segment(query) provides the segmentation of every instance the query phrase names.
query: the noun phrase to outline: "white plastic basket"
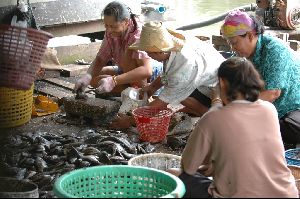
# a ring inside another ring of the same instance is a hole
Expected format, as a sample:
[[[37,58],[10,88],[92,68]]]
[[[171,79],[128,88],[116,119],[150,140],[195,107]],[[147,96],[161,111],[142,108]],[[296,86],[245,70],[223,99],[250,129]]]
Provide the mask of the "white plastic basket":
[[[142,166],[156,169],[165,171],[171,168],[181,168],[181,157],[176,155],[163,153],[151,153],[149,154],[145,154],[137,156],[133,158],[128,161],[128,165],[133,166]]]

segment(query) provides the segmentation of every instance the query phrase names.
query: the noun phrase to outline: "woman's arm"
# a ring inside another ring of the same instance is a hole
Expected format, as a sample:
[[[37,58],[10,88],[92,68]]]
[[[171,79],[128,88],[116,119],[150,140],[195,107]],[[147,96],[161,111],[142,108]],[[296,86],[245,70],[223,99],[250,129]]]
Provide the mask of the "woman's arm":
[[[148,96],[149,97],[150,97],[159,89],[163,86],[163,85],[161,81],[161,77],[157,77],[155,80],[146,86],[142,88],[141,94],[144,94],[142,93],[147,92]]]
[[[154,107],[161,108],[164,109],[162,108],[167,108],[168,103],[167,103],[163,101],[158,98],[156,99],[149,104],[149,106]]]
[[[266,101],[273,102],[280,97],[281,93],[281,90],[264,90],[266,91],[262,91],[260,94],[259,98]]]
[[[136,60],[136,67],[130,67],[135,69],[130,70],[127,70],[127,72],[117,76],[115,79],[118,85],[125,84],[129,84],[137,82],[141,82],[151,77],[152,73],[151,59],[147,59]]]
[[[211,175],[211,171],[212,169],[210,168],[212,148],[211,135],[210,131],[211,127],[208,126],[209,121],[206,120],[208,119],[201,118],[193,131],[188,139],[187,143],[183,151],[181,163],[183,171],[190,175],[191,175],[195,174],[198,170],[200,166],[205,165],[209,165],[209,167],[203,167],[201,172],[206,174],[204,175]]]
[[[132,50],[127,50],[124,54],[120,64],[119,62],[119,67],[121,67],[124,73],[120,75],[118,75],[115,79],[118,85],[125,84],[138,83],[142,84],[146,83],[145,79],[146,80],[151,77],[152,73],[152,69],[151,60],[149,57],[144,57],[142,58],[136,55],[137,52]],[[140,85],[138,86],[142,86],[144,85]]]
[[[97,55],[95,59],[93,61],[88,70],[88,72],[93,78],[98,76],[100,75],[103,68],[106,64],[100,57],[100,56]]]

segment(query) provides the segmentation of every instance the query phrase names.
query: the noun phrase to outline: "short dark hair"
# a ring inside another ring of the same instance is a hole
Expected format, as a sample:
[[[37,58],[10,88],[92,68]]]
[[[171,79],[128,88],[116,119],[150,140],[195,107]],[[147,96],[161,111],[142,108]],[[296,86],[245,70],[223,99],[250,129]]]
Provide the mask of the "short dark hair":
[[[123,21],[126,19],[130,19],[132,20],[134,24],[134,28],[132,32],[134,32],[137,28],[137,26],[136,15],[132,13],[131,9],[128,6],[121,2],[117,1],[111,1],[104,9],[102,14],[102,18],[104,14],[104,16],[114,16],[116,21],[119,22]]]
[[[264,89],[264,82],[261,78],[258,72],[250,61],[245,58],[237,57],[232,57],[223,62],[218,70],[218,77],[228,81],[228,86],[227,97],[229,101],[233,101],[237,99],[238,92],[244,95],[245,99],[252,102],[256,101],[259,97],[260,92]]]

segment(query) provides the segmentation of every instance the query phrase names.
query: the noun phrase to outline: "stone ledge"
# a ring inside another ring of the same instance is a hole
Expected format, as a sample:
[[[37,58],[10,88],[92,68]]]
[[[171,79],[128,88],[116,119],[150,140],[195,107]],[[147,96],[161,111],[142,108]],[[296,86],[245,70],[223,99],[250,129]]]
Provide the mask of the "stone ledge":
[[[64,104],[65,112],[70,116],[76,116],[89,118],[99,120],[103,120],[107,121],[107,120],[112,118],[118,111],[121,105],[121,103],[116,101],[107,100],[98,98],[89,98],[86,100],[76,100],[75,97],[66,97],[62,99]]]

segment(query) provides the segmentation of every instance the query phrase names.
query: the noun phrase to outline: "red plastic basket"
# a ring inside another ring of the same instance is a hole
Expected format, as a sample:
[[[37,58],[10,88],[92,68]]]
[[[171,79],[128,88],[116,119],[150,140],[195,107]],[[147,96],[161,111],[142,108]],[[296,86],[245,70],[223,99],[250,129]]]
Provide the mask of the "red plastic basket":
[[[41,67],[41,62],[47,46],[49,39],[53,37],[52,35],[46,32],[34,29],[28,28],[23,28],[2,24],[0,24],[0,87],[10,87],[10,88],[26,90],[30,89],[35,79],[37,70]]]
[[[173,112],[170,108],[165,109],[161,109],[153,107],[147,107],[140,107],[132,111],[137,125],[137,128],[140,134],[140,140],[147,142],[155,143],[163,141],[166,137],[168,130],[169,125],[171,116],[172,116]]]

